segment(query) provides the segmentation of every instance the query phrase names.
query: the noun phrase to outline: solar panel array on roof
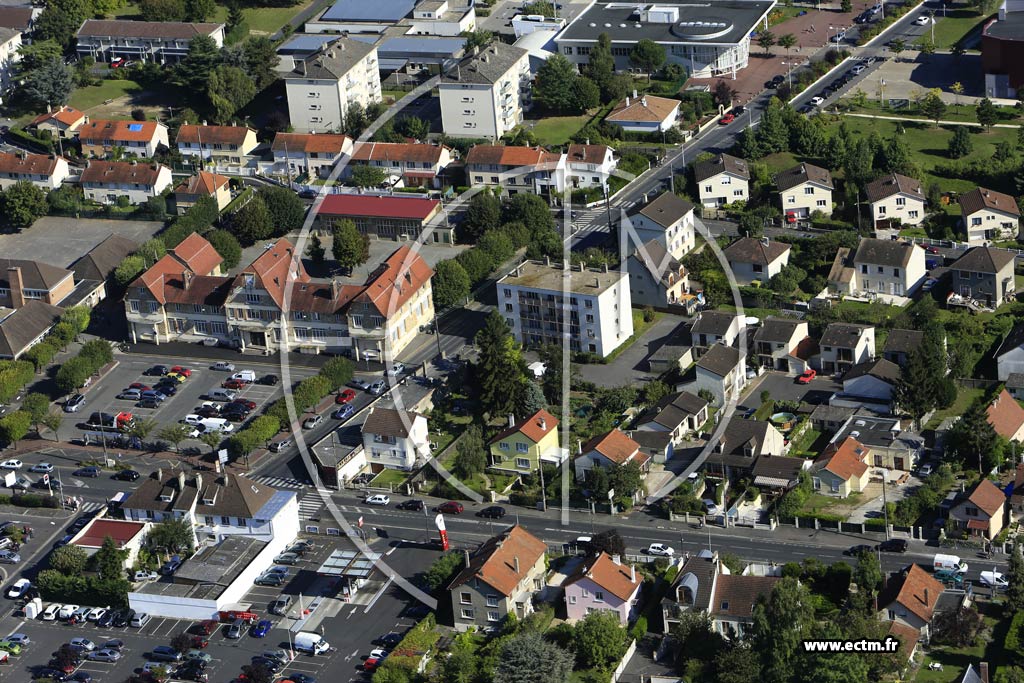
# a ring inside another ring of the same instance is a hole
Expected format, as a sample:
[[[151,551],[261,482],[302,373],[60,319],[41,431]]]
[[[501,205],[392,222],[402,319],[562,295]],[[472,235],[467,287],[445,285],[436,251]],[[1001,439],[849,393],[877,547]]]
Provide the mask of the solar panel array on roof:
[[[339,0],[321,16],[321,20],[330,21],[398,21],[411,13],[415,4],[415,0],[374,0],[370,2],[363,0]]]
[[[142,131],[143,127],[141,123],[132,123],[128,125],[128,130],[134,132],[138,132]]]

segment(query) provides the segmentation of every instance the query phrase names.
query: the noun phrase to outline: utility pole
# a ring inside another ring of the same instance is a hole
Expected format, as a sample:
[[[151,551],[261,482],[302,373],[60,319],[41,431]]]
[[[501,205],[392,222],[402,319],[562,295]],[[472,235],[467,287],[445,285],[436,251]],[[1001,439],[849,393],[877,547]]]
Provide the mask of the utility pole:
[[[882,471],[883,512],[884,516],[886,540],[888,540],[890,536],[889,529],[887,503],[887,491],[886,493],[888,473],[883,467]]]

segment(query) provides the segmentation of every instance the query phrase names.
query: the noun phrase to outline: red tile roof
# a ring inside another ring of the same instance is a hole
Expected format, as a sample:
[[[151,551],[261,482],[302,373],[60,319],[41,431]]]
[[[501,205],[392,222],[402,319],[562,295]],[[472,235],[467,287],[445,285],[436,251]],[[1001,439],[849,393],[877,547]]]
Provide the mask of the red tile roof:
[[[909,660],[913,654],[921,635],[918,630],[904,624],[895,621],[891,621],[887,634],[896,638],[900,642],[899,652],[901,653],[903,660]]]
[[[163,125],[153,121],[113,120],[101,120],[92,120],[80,128],[78,134],[80,141],[87,143],[103,143],[107,141],[117,141],[148,142],[154,140],[159,126]]]
[[[550,153],[542,147],[509,146],[501,145],[476,145],[466,154],[465,163],[469,165],[477,164],[498,165],[512,167],[531,166],[553,161],[557,163],[560,155]]]
[[[521,433],[535,443],[539,443],[544,436],[556,429],[559,423],[557,419],[547,411],[542,409],[527,418],[504,430],[488,442],[495,443],[515,433]]]
[[[998,435],[1012,439],[1024,424],[1024,408],[1010,395],[1008,391],[1004,388],[988,407],[986,411],[988,421]]]
[[[89,160],[86,168],[81,173],[81,183],[94,183],[102,185],[113,184],[117,185],[130,184],[139,184],[154,187],[159,178],[160,171],[166,167],[156,164],[151,164],[127,162],[118,162],[95,160]]]
[[[193,232],[170,251],[177,259],[188,266],[195,274],[204,275],[214,271],[224,260],[208,241],[197,233]]]
[[[56,169],[58,157],[52,155],[0,152],[0,173],[44,175],[48,177],[52,175]]]
[[[174,190],[175,194],[182,194],[202,196],[212,196],[220,188],[229,184],[229,177],[204,171],[200,172],[183,180]]]
[[[101,547],[106,537],[111,537],[117,544],[118,548],[122,548],[129,542],[145,530],[146,524],[141,522],[101,519],[96,519],[85,528],[82,536],[74,541],[74,545],[89,547]]]
[[[348,194],[333,194],[325,197],[320,206],[318,215],[340,216],[359,216],[385,218],[410,219],[424,221],[431,217],[440,207],[440,200],[413,197],[383,196]]]
[[[409,299],[429,282],[434,272],[423,258],[408,246],[401,246],[386,259],[369,277],[364,289],[353,301],[371,305],[387,319],[393,311],[399,310]]]
[[[313,134],[277,133],[272,144],[272,151],[302,152],[307,153],[325,153],[341,154],[349,140],[348,136],[336,134]]]
[[[638,453],[640,445],[617,428],[593,438],[582,448],[584,454],[595,450],[612,462],[620,465],[625,463]]]
[[[71,126],[80,121],[85,119],[86,115],[82,112],[70,106],[64,106],[56,110],[38,116],[32,121],[32,125],[38,125],[46,121],[53,119],[67,126]]]
[[[449,590],[462,586],[476,577],[505,596],[511,596],[519,584],[547,550],[546,544],[532,535],[520,526],[516,525],[505,532],[489,539],[475,552],[471,554],[469,566],[464,568],[449,586]],[[518,564],[519,571],[515,571]]]
[[[991,481],[987,479],[983,479],[977,483],[968,495],[968,500],[989,516],[992,517],[999,513],[1000,509],[1006,501],[1006,497],[1003,491]]]
[[[267,291],[277,306],[283,310],[285,287],[289,282],[309,282],[310,278],[304,268],[300,259],[295,258],[294,246],[286,238],[281,238],[267,249],[236,277],[235,286],[245,286],[246,275],[253,275],[258,280],[257,284]],[[293,273],[291,264],[295,264]]]
[[[180,126],[176,139],[176,143],[196,143],[204,145],[219,144],[227,144],[242,145],[250,132],[256,133],[246,126],[216,126],[189,124]]]
[[[643,581],[643,575],[639,572],[634,572],[629,565],[617,562],[608,554],[602,552],[579,565],[579,569],[564,582],[563,587],[571,585],[583,579],[588,578],[606,591],[625,601],[630,599],[641,586]]]
[[[628,97],[618,103],[605,120],[613,122],[660,122],[665,120],[681,105],[679,100],[658,97],[649,95],[632,98]]]
[[[894,603],[898,604],[925,622],[930,623],[933,615],[935,606],[941,593],[945,590],[943,584],[934,578],[917,564],[911,564],[909,570],[905,576],[895,576],[888,581],[879,596],[877,603],[881,610]]]
[[[355,145],[351,160],[361,162],[378,160],[385,161],[396,161],[437,164],[441,157],[443,149],[449,149],[444,146],[414,143],[395,143],[365,142]]]
[[[855,477],[859,478],[870,469],[865,461],[870,455],[870,449],[862,445],[853,437],[847,437],[840,445],[830,444],[816,461],[818,463],[826,463],[823,468],[845,481]]]

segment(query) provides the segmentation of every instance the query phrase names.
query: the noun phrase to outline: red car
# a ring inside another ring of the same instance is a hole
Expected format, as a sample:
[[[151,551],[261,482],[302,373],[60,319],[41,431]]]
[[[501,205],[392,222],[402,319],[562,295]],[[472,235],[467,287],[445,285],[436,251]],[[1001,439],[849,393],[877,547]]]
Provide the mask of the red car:
[[[195,649],[202,649],[206,648],[209,644],[209,640],[202,636],[192,636],[191,641],[191,647]]]
[[[257,404],[253,401],[247,399],[241,398],[236,398],[230,403],[237,404],[243,406],[248,410],[254,410]]]
[[[128,389],[136,389],[140,391],[150,391],[151,387],[142,383],[137,382],[129,385]]]
[[[926,249],[927,253],[932,254],[941,254],[940,250],[936,247],[932,246],[927,246]]]
[[[797,383],[802,384],[809,384],[816,376],[816,371],[813,369],[808,369],[802,374],[797,378]]]
[[[364,671],[372,672],[377,670],[378,667],[382,664],[383,660],[379,658],[373,657],[368,657],[364,662]]]
[[[192,372],[189,368],[177,365],[170,368],[169,373],[173,373],[181,375],[185,377],[191,377]]]
[[[439,505],[437,508],[438,512],[453,514],[460,514],[465,510],[461,503],[454,501],[449,501]]]
[[[219,622],[215,620],[209,619],[201,622],[195,626],[194,631],[203,636],[211,635],[219,626]]]
[[[227,389],[238,390],[243,388],[247,385],[243,380],[237,379],[229,379],[222,383],[222,387]]]
[[[335,400],[336,404],[346,404],[352,401],[356,396],[356,392],[352,389],[345,389],[337,395]]]
[[[735,119],[735,115],[731,113],[727,113],[723,115],[719,122],[719,125],[726,125],[732,123]]]

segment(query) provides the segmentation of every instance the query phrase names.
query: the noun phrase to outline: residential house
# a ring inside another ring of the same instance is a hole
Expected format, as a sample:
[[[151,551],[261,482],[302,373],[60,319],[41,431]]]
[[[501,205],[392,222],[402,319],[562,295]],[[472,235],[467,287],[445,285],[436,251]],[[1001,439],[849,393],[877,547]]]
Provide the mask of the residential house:
[[[1012,492],[1009,498],[1009,511],[1011,521],[1020,522],[1024,517],[1024,464],[1017,464],[1015,471],[1015,475]]]
[[[440,102],[443,132],[448,136],[480,138],[496,141],[523,122],[524,112],[531,103],[532,79],[529,64],[529,51],[495,41],[489,45],[466,56],[441,76],[437,86]]]
[[[716,344],[700,357],[696,364],[696,380],[694,386],[695,391],[708,390],[715,398],[715,402],[718,407],[724,406],[734,398],[738,397],[745,383],[745,364],[743,355],[735,347]]]
[[[429,242],[450,245],[454,244],[454,228],[445,221],[436,220],[442,209],[440,200],[412,195],[383,195],[336,193],[325,196],[320,204],[317,216],[323,230],[330,232],[339,221],[346,220],[352,221],[361,233],[380,239],[400,241],[416,241],[425,230],[430,230]]]
[[[205,171],[201,171],[184,179],[174,190],[174,201],[177,214],[182,216],[203,197],[213,197],[219,211],[223,211],[231,201],[231,195],[229,187],[229,177]]]
[[[530,261],[521,264],[497,283],[497,309],[506,319],[516,340],[530,348],[550,343],[561,343],[568,332],[570,350],[606,357],[633,335],[628,273],[619,271],[572,266],[567,279],[563,266]],[[569,295],[570,327],[563,319],[564,295]]]
[[[252,162],[252,154],[258,143],[255,130],[246,126],[229,125],[223,126],[204,124],[184,124],[180,126],[175,140],[179,153],[186,159],[200,164],[202,168],[217,172],[238,174]]]
[[[685,302],[691,297],[688,293],[689,288],[688,273],[685,267],[667,251],[660,241],[653,239],[637,247],[626,262],[629,281],[631,301],[634,306],[651,306],[656,308],[670,306],[685,306]]]
[[[90,160],[81,175],[81,185],[86,199],[102,204],[114,204],[122,197],[126,197],[129,203],[135,205],[144,203],[151,198],[160,196],[171,184],[172,180],[171,170],[165,166],[157,164],[141,164],[134,162],[115,162]]]
[[[648,95],[637,96],[635,90],[632,97],[628,96],[617,104],[605,118],[606,122],[618,125],[625,131],[630,132],[652,133],[665,132],[674,127],[677,121],[680,104],[679,100]]]
[[[565,159],[562,154],[550,152],[541,147],[498,145],[474,145],[467,153],[465,159],[465,170],[467,182],[474,186],[484,185],[503,188],[510,195],[524,193],[550,196],[551,192],[563,192],[565,184]]]
[[[639,432],[652,431],[669,433],[672,445],[679,445],[708,421],[709,413],[709,405],[707,401],[691,393],[683,391],[664,396],[641,416],[636,424]],[[633,436],[635,441],[640,441],[640,437]]]
[[[775,176],[775,183],[780,196],[782,211],[789,222],[799,219],[806,219],[816,211],[826,215],[832,215],[832,193],[835,188],[830,172],[826,169],[803,162],[798,166],[779,173]]]
[[[638,429],[627,433],[640,447],[641,453],[657,464],[664,464],[674,456],[674,445],[672,441],[672,434],[668,432]]]
[[[997,364],[997,378],[1001,381],[1006,381],[1012,373],[1024,373],[1024,321],[1015,324],[1004,339],[995,353],[995,357]]]
[[[870,480],[870,468],[867,463],[870,458],[870,449],[861,444],[854,437],[848,436],[840,443],[830,443],[815,461],[811,468],[813,489],[824,494],[845,498],[851,494],[863,492]]]
[[[1007,497],[1003,490],[987,478],[981,480],[959,498],[949,512],[949,518],[954,521],[957,527],[973,537],[982,537],[991,541],[1001,532],[1006,523]]]
[[[829,374],[846,372],[854,365],[871,360],[875,357],[875,332],[873,326],[845,323],[832,323],[826,329],[819,342],[820,352],[818,363],[819,369],[823,372]]]
[[[635,566],[623,562],[620,556],[611,556],[603,551],[585,559],[573,573],[563,583],[568,623],[574,623],[595,612],[614,612],[618,617],[620,625],[627,626],[638,617],[639,596],[643,585],[643,575],[638,573]]]
[[[654,199],[631,211],[628,215],[629,220],[624,226],[634,243],[645,244],[651,240],[657,240],[675,259],[680,259],[695,247],[694,205],[671,192],[666,191]]]
[[[870,206],[874,227],[907,226],[918,226],[925,218],[925,198],[922,183],[918,180],[896,173],[892,173],[875,180],[865,186],[865,195]]]
[[[580,448],[580,452],[574,459],[575,474],[577,481],[583,481],[588,471],[594,468],[612,469],[633,462],[640,466],[643,472],[647,472],[650,467],[650,462],[646,455],[641,452],[639,443],[617,428],[594,437]]]
[[[861,407],[854,408],[824,404],[819,404],[813,409],[810,415],[811,428],[828,435],[832,435],[838,432],[846,423],[850,417],[859,413],[870,414],[867,410]]]
[[[705,462],[705,474],[709,477],[720,479],[736,480],[752,474],[756,461],[763,457],[783,456],[786,450],[785,438],[770,422],[732,417]],[[788,460],[793,461],[798,471],[803,463],[802,459],[793,458]]]
[[[836,293],[844,295],[910,297],[927,277],[927,266],[924,249],[917,244],[870,238],[862,238],[855,252],[845,248],[839,249],[828,277],[829,288]]]
[[[1012,397],[1005,387],[993,400],[986,409],[987,420],[996,433],[1010,441],[1019,442],[1024,441],[1024,408]]]
[[[53,138],[72,138],[82,125],[88,122],[88,118],[83,112],[67,105],[58,108],[36,117],[28,126],[40,132],[49,132]]]
[[[974,247],[954,262],[950,267],[952,274],[952,292],[967,299],[979,301],[989,308],[997,308],[1015,297],[1015,254],[1011,251],[986,247]]]
[[[353,147],[352,139],[344,135],[332,134],[306,134],[277,132],[271,145],[273,164],[269,170],[270,174],[287,176],[289,180],[306,176],[311,179],[327,177],[343,156],[351,154]]]
[[[169,520],[186,520],[199,540],[220,541],[227,537],[240,536],[267,541],[277,539],[281,546],[295,539],[299,531],[297,491],[276,490],[240,474],[230,473],[167,471],[159,469],[140,481],[121,506],[126,520],[140,522],[159,522]]]
[[[99,62],[109,62],[116,58],[161,64],[177,62],[184,58],[188,53],[191,42],[196,36],[206,36],[212,39],[218,48],[224,47],[225,25],[216,23],[86,19],[76,33],[76,49],[79,57],[90,57]]]
[[[724,249],[724,253],[728,261],[730,269],[738,284],[743,285],[757,281],[766,283],[788,265],[791,248],[788,244],[772,241],[768,238],[741,237]]]
[[[716,208],[739,201],[749,201],[749,187],[750,171],[746,160],[725,153],[721,153],[711,159],[694,163],[694,173],[700,202],[704,207]]]
[[[75,291],[75,279],[72,271],[39,261],[19,259],[0,258],[0,308],[19,309],[29,301],[36,300],[54,306],[60,305]]]
[[[0,7],[0,27],[17,30],[23,34],[27,34],[33,27],[36,19],[41,12],[41,8],[25,5],[27,6],[8,6]]]
[[[917,630],[903,624],[891,620],[886,635],[896,639],[899,643],[899,647],[897,651],[897,657],[900,664],[899,675],[904,676],[909,668],[914,662],[914,657],[918,650],[920,634]],[[956,683],[963,683],[959,681]]]
[[[911,565],[907,571],[890,576],[876,600],[876,604],[879,618],[899,623],[916,630],[926,643],[930,638],[932,622],[937,601],[946,587],[916,563]]]
[[[377,49],[376,45],[345,36],[322,47],[316,52],[297,63],[294,69],[284,75],[289,118],[293,130],[299,133],[333,132],[345,129],[345,119],[353,105],[366,108],[382,99]]]
[[[21,61],[22,31],[0,26],[0,93],[6,95],[13,85],[13,81],[17,73],[17,64]]]
[[[884,359],[901,367],[905,366],[912,352],[920,347],[924,340],[924,332],[916,330],[893,329],[888,332],[882,354]]]
[[[385,469],[411,470],[431,457],[427,418],[423,415],[396,409],[371,406],[361,428],[363,440],[363,448],[372,471],[379,472]]]
[[[734,313],[725,311],[706,310],[698,313],[693,320],[691,327],[692,344],[695,350],[695,355],[701,355],[716,345],[732,346],[739,335],[742,319]]]
[[[0,189],[5,189],[19,182],[27,182],[46,191],[57,189],[70,177],[69,168],[67,160],[60,156],[51,155],[33,154],[19,150],[12,153],[6,152],[0,152]]]
[[[1006,389],[1016,400],[1024,400],[1024,373],[1011,373],[1004,384]]]
[[[832,395],[829,401],[830,405],[853,407],[866,407],[878,414],[890,414],[894,412],[894,403],[896,386],[901,378],[901,370],[898,365],[882,358],[878,358],[853,365],[842,377],[843,390]]]
[[[168,130],[164,124],[153,121],[113,120],[95,119],[81,125],[78,130],[78,138],[82,148],[82,154],[87,157],[105,158],[114,154],[116,148],[122,155],[152,158],[161,147],[165,148],[169,147]]]
[[[486,541],[474,551],[465,551],[466,564],[448,586],[454,618],[454,627],[459,631],[499,628],[509,614],[520,619],[533,612],[533,595],[543,590],[546,572],[546,544],[518,524]]]
[[[960,195],[959,199],[963,224],[964,224],[968,243],[972,245],[986,245],[993,241],[1017,239],[1019,231],[1020,210],[1013,196],[979,187]]]
[[[967,668],[961,676],[956,679],[955,683],[990,683],[989,670],[989,662],[980,662],[977,666],[977,669],[973,663],[968,663]],[[985,33],[990,29],[991,23],[985,27]]]
[[[694,363],[693,350],[690,341],[690,333],[685,324],[678,327],[665,338],[657,349],[647,357],[649,371],[654,374],[661,375],[671,370],[685,371]]]
[[[810,344],[808,322],[799,319],[771,316],[766,318],[756,330],[753,337],[753,348],[759,366],[791,374],[802,374],[807,368],[807,348]]]
[[[105,281],[111,276],[118,265],[128,256],[135,252],[141,246],[133,240],[112,233],[88,252],[71,264],[70,268],[74,271],[74,276],[76,281],[84,280]]]
[[[350,175],[352,168],[358,165],[365,165],[380,169],[389,176],[400,178],[406,187],[415,187],[440,188],[442,184],[442,174],[452,161],[451,150],[448,146],[422,143],[386,143],[369,141],[355,145],[350,163],[346,170]]]
[[[742,640],[753,625],[753,610],[760,597],[769,595],[781,577],[776,575],[735,575],[719,558],[717,552],[702,551],[688,558],[678,572],[662,605],[663,617],[662,621],[666,634],[680,621],[684,612],[693,612],[707,615],[715,632],[731,640]]]
[[[872,461],[868,464],[874,467],[906,471],[913,471],[924,452],[925,443],[923,437],[908,430],[904,430],[898,418],[869,415],[862,411],[858,411],[847,418],[844,424],[837,431],[829,443],[838,444],[850,436],[869,449]]]
[[[590,187],[607,188],[609,178],[616,169],[617,163],[612,147],[605,145],[577,144],[569,144],[565,157],[565,169],[566,183],[572,188],[586,188]]]
[[[505,470],[521,474],[530,473],[538,469],[542,461],[551,464],[561,464],[568,455],[566,450],[560,447],[557,429],[559,422],[553,415],[542,409],[523,420],[517,422],[513,416],[509,416],[509,426],[488,442],[491,458],[490,468]]]

